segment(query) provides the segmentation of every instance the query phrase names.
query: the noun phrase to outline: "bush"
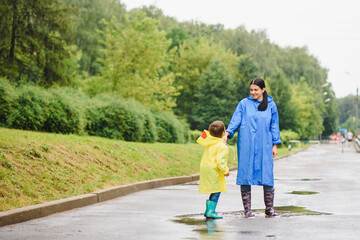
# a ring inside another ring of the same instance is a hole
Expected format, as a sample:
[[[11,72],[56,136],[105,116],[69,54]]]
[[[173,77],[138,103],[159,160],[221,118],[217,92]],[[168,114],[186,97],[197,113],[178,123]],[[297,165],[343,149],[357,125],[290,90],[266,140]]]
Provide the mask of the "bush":
[[[42,131],[43,127],[48,115],[47,109],[46,108],[48,100],[48,95],[45,91],[41,91],[38,87],[24,87],[20,89],[19,96],[14,100],[13,107],[11,110],[7,120],[7,124],[9,127],[27,130]]]
[[[6,124],[9,127],[27,130],[42,131],[61,133],[78,133],[81,129],[81,117],[79,113],[72,105],[70,100],[66,96],[56,92],[45,90],[39,87],[28,86],[18,89],[20,90],[18,96],[13,101],[11,110],[7,119]]]
[[[180,143],[187,143],[189,140],[189,135],[188,128],[187,124],[180,120],[176,118],[176,116],[171,113],[165,112],[156,112],[155,114],[157,130],[158,140],[159,142]]]
[[[300,135],[298,133],[294,132],[291,130],[281,130],[280,132],[280,136],[281,140],[283,143],[283,145],[288,146],[290,140],[298,140],[300,139]]]
[[[81,121],[82,117],[79,111],[73,105],[70,99],[64,94],[57,92],[53,90],[51,93],[49,101],[47,105],[47,109],[48,115],[46,120],[44,124],[43,130],[48,132],[65,133],[80,133],[82,130],[82,126]]]
[[[135,112],[130,109],[126,106],[123,101],[113,101],[105,103],[103,102],[92,108],[88,108],[87,113],[87,125],[86,129],[89,134],[104,137],[117,139],[131,141],[140,141],[142,135],[144,134],[141,122],[136,116]]]
[[[197,130],[191,130],[190,133],[190,141],[193,143],[195,143],[197,139],[201,136],[202,132],[203,131]]]
[[[101,96],[93,99],[93,103],[88,108],[86,112],[87,118],[87,124],[86,129],[89,134],[99,136],[124,140],[129,141],[154,142],[157,140],[157,135],[156,120],[150,110],[134,100],[128,100],[120,99],[114,100],[109,96]]]
[[[10,113],[12,106],[12,101],[13,101],[15,97],[15,93],[14,88],[6,79],[2,78],[0,78],[0,124],[1,126],[5,126],[6,125],[6,121]]]
[[[8,127],[27,130],[42,131],[61,133],[85,133],[92,135],[123,140],[130,141],[151,142],[186,143],[189,141],[188,125],[184,121],[180,120],[172,113],[159,111],[154,113],[147,107],[133,100],[125,100],[116,95],[102,95],[90,98],[80,91],[68,88],[59,88],[45,89],[35,86],[25,86],[18,88],[13,87],[6,79],[0,79],[0,125]]]

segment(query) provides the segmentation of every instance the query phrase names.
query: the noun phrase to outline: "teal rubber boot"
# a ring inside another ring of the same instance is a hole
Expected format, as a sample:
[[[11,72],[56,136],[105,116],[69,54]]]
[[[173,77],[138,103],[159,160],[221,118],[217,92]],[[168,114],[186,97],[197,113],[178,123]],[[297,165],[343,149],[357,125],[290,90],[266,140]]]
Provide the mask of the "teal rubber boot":
[[[205,215],[206,218],[215,219],[220,219],[224,218],[222,216],[218,216],[216,212],[215,211],[217,204],[218,203],[213,201],[207,200],[206,205],[207,207],[204,215]]]
[[[206,203],[206,209],[204,215],[205,218],[208,214],[210,207],[209,208],[210,204],[210,200],[207,200]]]

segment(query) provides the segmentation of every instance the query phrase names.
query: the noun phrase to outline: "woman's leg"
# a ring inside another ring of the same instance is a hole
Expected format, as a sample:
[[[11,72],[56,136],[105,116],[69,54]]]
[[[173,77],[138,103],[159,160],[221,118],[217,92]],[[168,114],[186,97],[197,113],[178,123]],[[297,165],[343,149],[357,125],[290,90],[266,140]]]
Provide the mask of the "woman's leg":
[[[245,216],[246,217],[253,217],[254,215],[251,210],[251,186],[249,185],[241,185],[241,194],[244,208]]]
[[[277,216],[277,214],[275,213],[273,205],[274,205],[274,190],[275,190],[273,186],[265,186],[264,184],[263,188],[264,194],[264,198],[265,208],[266,206],[265,212],[266,216],[271,217]]]

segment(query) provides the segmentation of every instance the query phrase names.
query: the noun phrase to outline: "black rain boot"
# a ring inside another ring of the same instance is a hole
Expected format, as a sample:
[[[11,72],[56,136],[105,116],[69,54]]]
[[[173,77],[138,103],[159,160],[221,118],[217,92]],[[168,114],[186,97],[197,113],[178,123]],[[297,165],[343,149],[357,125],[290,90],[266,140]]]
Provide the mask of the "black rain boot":
[[[266,190],[264,190],[264,200],[266,209],[265,210],[266,217],[272,217],[279,216],[275,213],[274,209],[273,204],[274,206],[274,189],[268,191]]]
[[[252,213],[251,208],[251,190],[247,191],[241,191],[241,193],[244,209],[245,217],[247,218],[256,216]]]

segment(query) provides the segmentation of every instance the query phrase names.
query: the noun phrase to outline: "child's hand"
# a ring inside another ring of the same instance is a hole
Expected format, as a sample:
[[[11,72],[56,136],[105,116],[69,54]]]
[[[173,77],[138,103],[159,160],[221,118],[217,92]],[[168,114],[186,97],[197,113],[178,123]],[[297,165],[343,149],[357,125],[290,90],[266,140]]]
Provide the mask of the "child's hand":
[[[230,172],[228,172],[228,173],[224,175],[224,176],[228,177],[230,174]]]

